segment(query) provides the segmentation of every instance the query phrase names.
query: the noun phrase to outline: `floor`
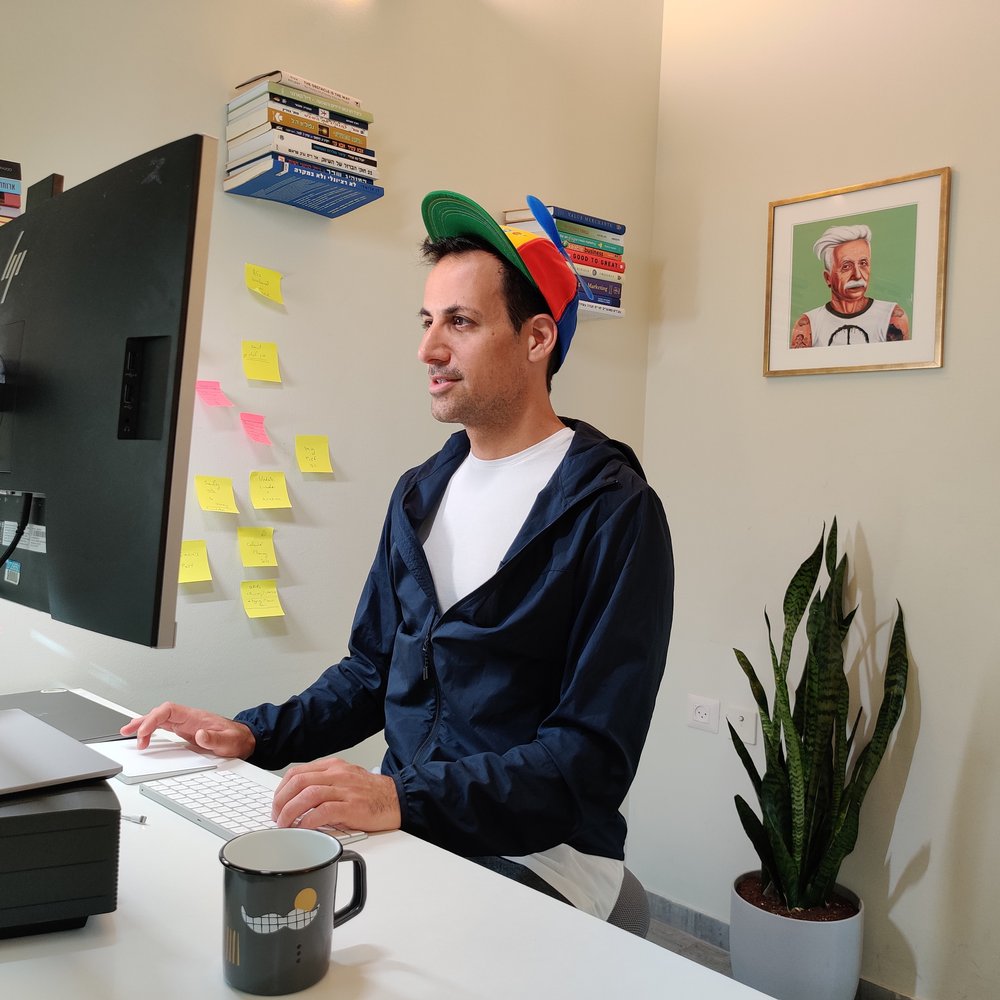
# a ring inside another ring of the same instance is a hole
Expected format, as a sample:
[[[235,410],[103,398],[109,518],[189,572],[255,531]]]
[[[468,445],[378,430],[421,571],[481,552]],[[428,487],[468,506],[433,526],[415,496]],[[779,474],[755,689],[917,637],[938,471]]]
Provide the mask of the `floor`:
[[[660,921],[652,920],[647,939],[671,951],[681,955],[703,966],[710,968],[727,976],[731,976],[729,953],[702,940]]]

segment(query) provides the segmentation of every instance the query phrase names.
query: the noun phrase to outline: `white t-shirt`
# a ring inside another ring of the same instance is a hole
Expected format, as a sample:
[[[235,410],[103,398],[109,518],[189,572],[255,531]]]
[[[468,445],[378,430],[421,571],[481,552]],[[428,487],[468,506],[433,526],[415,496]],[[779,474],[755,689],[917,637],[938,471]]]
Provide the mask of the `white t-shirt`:
[[[571,428],[564,428],[537,444],[519,453],[496,460],[480,460],[470,453],[452,476],[436,510],[421,527],[420,536],[433,578],[441,612],[445,611],[494,575],[525,520],[539,492],[549,481],[569,448],[573,435]]]
[[[520,530],[541,489],[549,482],[570,447],[574,431],[566,427],[520,453],[488,462],[469,454],[453,475],[435,512],[421,525],[420,536],[427,557],[441,610],[445,611],[491,578]],[[620,893],[624,870],[622,861],[583,854],[564,844],[550,850],[525,857],[510,858],[532,870],[580,909],[606,920]]]

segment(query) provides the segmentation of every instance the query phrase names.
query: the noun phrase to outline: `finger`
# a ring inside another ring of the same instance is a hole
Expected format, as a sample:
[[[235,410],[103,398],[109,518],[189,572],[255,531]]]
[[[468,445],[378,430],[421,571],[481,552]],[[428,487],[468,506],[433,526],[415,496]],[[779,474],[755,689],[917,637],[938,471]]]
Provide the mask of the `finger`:
[[[289,801],[310,785],[322,785],[343,781],[344,770],[351,765],[337,758],[328,758],[294,766],[287,770],[276,791],[274,799],[274,813],[275,817]]]
[[[327,807],[339,804],[341,792],[328,785],[310,785],[303,789],[287,801],[278,811],[274,818],[279,827],[298,825],[308,829],[313,829],[335,821],[327,817],[332,813]]]

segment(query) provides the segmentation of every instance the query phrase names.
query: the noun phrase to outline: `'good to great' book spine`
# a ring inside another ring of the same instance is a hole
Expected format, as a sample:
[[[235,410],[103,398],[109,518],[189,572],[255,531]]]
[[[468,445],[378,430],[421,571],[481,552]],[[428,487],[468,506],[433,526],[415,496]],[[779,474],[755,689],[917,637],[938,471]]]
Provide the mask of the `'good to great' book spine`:
[[[615,261],[608,257],[603,257],[592,253],[579,251],[569,247],[567,251],[572,260],[576,263],[593,267],[602,268],[607,270],[624,272],[626,266],[623,261]]]

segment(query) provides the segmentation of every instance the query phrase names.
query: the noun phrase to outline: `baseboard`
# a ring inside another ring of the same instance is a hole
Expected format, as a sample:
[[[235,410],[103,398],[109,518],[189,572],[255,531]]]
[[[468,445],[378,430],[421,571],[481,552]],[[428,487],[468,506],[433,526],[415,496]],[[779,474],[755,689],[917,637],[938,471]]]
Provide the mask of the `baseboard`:
[[[729,924],[703,914],[648,891],[651,918],[690,935],[718,948],[729,951]],[[913,1000],[913,998],[862,979],[859,985],[855,1000]]]

